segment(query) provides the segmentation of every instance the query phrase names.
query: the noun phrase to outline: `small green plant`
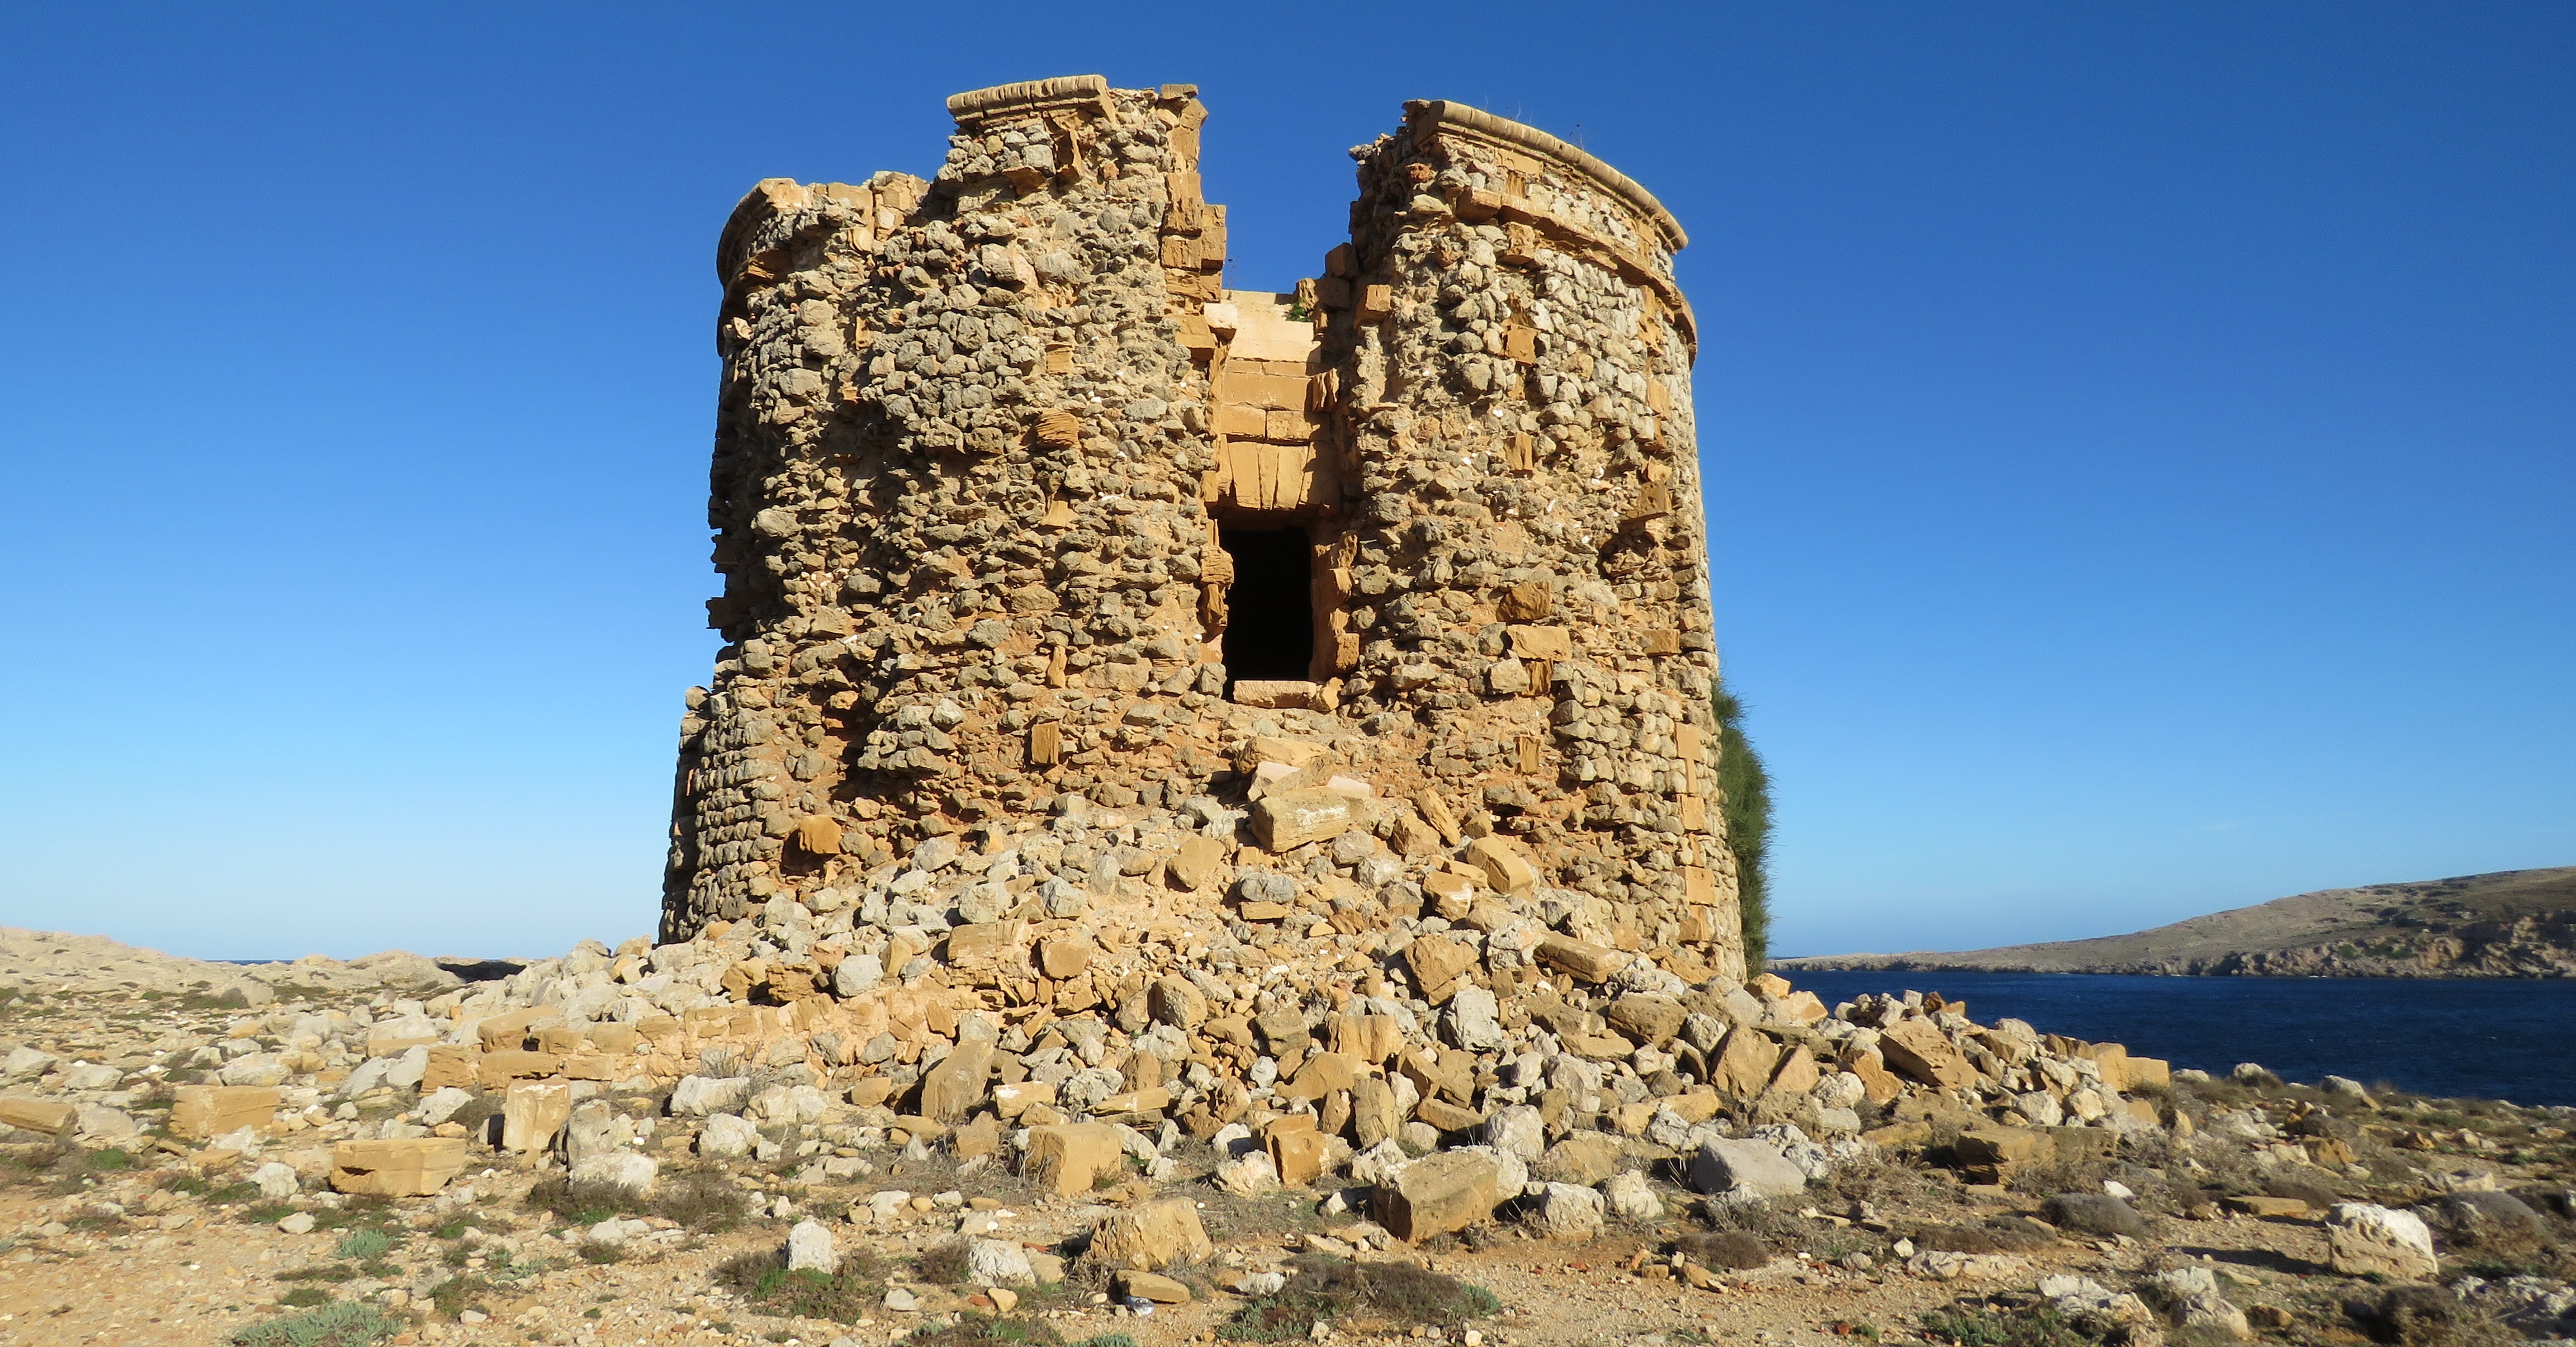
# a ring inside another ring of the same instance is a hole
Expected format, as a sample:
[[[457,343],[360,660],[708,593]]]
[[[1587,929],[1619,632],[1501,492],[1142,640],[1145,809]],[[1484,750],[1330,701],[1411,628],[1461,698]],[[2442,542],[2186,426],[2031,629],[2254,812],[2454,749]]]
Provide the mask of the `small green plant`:
[[[1921,1321],[1927,1338],[1951,1343],[1958,1347],[2091,1347],[2091,1340],[2053,1310],[2044,1306],[2012,1311],[1979,1306],[1956,1306],[1923,1314]]]
[[[246,1224],[275,1224],[293,1214],[296,1209],[291,1204],[279,1202],[262,1202],[242,1209],[238,1216]]]
[[[291,1307],[313,1307],[331,1303],[331,1295],[320,1287],[306,1286],[291,1291],[281,1298],[280,1304]]]
[[[465,1310],[476,1307],[481,1297],[492,1289],[490,1282],[478,1276],[462,1276],[450,1278],[433,1286],[428,1295],[438,1313],[452,1321]]]
[[[394,1336],[407,1326],[403,1320],[388,1317],[365,1305],[353,1303],[334,1303],[299,1314],[280,1317],[242,1330],[229,1340],[233,1347],[362,1347]]]
[[[117,1147],[106,1147],[89,1153],[87,1163],[90,1168],[103,1171],[120,1171],[132,1168],[135,1158],[124,1149]]]
[[[623,1250],[616,1245],[604,1242],[586,1241],[580,1245],[580,1256],[585,1262],[595,1265],[607,1265],[623,1262],[625,1256]]]
[[[969,1271],[968,1246],[961,1240],[952,1240],[924,1251],[916,1261],[916,1273],[926,1281],[943,1285],[960,1285],[967,1280]]]
[[[1063,1347],[1062,1337],[1044,1320],[990,1317],[972,1312],[960,1316],[953,1324],[930,1324],[901,1340],[905,1347]]]
[[[381,1228],[363,1228],[350,1231],[337,1244],[337,1253],[339,1257],[361,1263],[373,1262],[400,1245],[401,1241],[398,1236]]]
[[[1296,1260],[1292,1276],[1279,1292],[1255,1299],[1241,1308],[1219,1331],[1219,1336],[1232,1341],[1277,1342],[1310,1338],[1317,1319],[1338,1318],[1360,1305],[1386,1316],[1419,1325],[1449,1327],[1493,1315],[1501,1308],[1499,1300],[1484,1288],[1406,1263],[1372,1263],[1307,1256]]]
[[[718,1266],[715,1279],[763,1312],[783,1317],[807,1317],[851,1324],[877,1310],[884,1296],[884,1265],[863,1249],[845,1254],[839,1272],[831,1274],[809,1269],[788,1271],[774,1252],[743,1254]]]

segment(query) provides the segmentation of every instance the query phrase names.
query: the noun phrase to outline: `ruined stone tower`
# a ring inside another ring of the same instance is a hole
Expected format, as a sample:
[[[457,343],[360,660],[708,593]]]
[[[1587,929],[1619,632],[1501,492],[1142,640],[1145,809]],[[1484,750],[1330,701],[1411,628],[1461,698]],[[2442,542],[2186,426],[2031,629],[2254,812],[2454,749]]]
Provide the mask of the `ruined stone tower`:
[[[1689,377],[1696,335],[1670,264],[1683,230],[1637,183],[1555,137],[1453,102],[1409,102],[1400,129],[1360,148],[1351,233],[1291,295],[1225,290],[1226,208],[1201,199],[1202,106],[1192,85],[1121,91],[1083,75],[958,94],[947,160],[932,180],[885,172],[854,185],[765,180],[738,206],[720,238],[722,388],[708,512],[725,591],[707,607],[726,644],[684,717],[663,923],[667,939],[792,898],[890,976],[989,989],[994,1005],[1094,996],[1038,955],[1051,930],[1187,931],[1173,949],[1247,960],[1292,952],[1357,971],[1420,930],[1476,931],[1494,978],[1547,976],[1531,948],[1547,931],[1682,978],[1743,977],[1734,874],[1715,797],[1714,655]]]

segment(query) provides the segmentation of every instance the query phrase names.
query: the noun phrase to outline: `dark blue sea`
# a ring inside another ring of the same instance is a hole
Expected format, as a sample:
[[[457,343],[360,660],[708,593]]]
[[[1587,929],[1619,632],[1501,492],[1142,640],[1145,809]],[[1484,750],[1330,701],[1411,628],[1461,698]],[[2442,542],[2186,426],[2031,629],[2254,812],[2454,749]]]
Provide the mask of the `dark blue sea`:
[[[2174,1066],[2222,1074],[2240,1062],[2256,1062],[2289,1080],[2311,1083],[2330,1073],[2437,1097],[2505,1099],[2523,1105],[2576,1105],[2576,981],[2144,976],[1954,972],[1810,972],[1786,974],[1831,1006],[1869,992],[1937,991],[1982,1024],[2007,1016],[2027,1021],[2041,1032],[2125,1044],[2134,1054],[2169,1059]]]

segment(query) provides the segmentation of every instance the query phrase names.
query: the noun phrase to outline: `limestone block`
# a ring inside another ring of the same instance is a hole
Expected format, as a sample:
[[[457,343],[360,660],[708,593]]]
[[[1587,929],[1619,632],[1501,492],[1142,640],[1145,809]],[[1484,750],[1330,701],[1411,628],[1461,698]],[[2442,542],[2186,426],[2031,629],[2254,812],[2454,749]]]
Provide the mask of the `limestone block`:
[[[1705,1194],[1785,1199],[1804,1192],[1807,1176],[1777,1147],[1767,1142],[1748,1139],[1716,1138],[1704,1141],[1689,1165],[1692,1186]]]
[[[921,1089],[921,1115],[935,1121],[953,1124],[984,1099],[995,1046],[990,1040],[970,1039],[962,1042],[923,1078]]]
[[[1099,1175],[1123,1172],[1123,1141],[1115,1127],[1101,1123],[1064,1123],[1031,1127],[1022,1169],[1041,1186],[1057,1196],[1081,1196],[1091,1192]]]
[[[1151,1269],[1177,1262],[1199,1262],[1213,1255],[1215,1247],[1203,1228],[1193,1202],[1186,1199],[1171,1199],[1144,1204],[1107,1216],[1093,1230],[1087,1256],[1110,1268]]]
[[[1315,1129],[1311,1115],[1290,1115],[1278,1121],[1298,1120],[1303,1126],[1280,1127],[1276,1123],[1265,1131],[1265,1146],[1281,1184],[1291,1187],[1310,1187],[1323,1173],[1328,1152],[1327,1138]]]
[[[697,1139],[697,1151],[704,1156],[731,1158],[750,1154],[760,1140],[758,1128],[746,1118],[732,1114],[716,1114],[708,1117]]]
[[[705,1116],[738,1109],[747,1101],[751,1082],[745,1078],[689,1076],[679,1080],[670,1101],[670,1113],[679,1116]]]
[[[58,1134],[72,1126],[78,1111],[76,1105],[66,1101],[46,1100],[23,1096],[0,1096],[0,1124],[49,1135]]]
[[[467,1143],[461,1138],[412,1138],[340,1142],[332,1146],[330,1184],[334,1190],[349,1194],[395,1197],[434,1195],[465,1167],[468,1159]]]
[[[502,1149],[523,1153],[548,1149],[568,1122],[572,1109],[571,1086],[568,1082],[528,1082],[514,1082],[505,1094]]]
[[[569,1172],[570,1181],[576,1184],[617,1187],[637,1196],[649,1196],[657,1185],[659,1164],[655,1159],[634,1151],[596,1153],[573,1162]]]
[[[1493,1156],[1468,1149],[1438,1152],[1398,1167],[1372,1190],[1372,1212],[1378,1223],[1398,1238],[1417,1243],[1432,1236],[1458,1230],[1488,1219],[1506,1194],[1501,1187],[1501,1167]]]
[[[1215,882],[1226,855],[1224,846],[1215,839],[1201,834],[1194,834],[1183,840],[1166,864],[1166,874],[1175,885],[1186,890],[1203,890]]]
[[[1654,1221],[1662,1218],[1665,1213],[1664,1205],[1642,1172],[1628,1169],[1597,1185],[1610,1214],[1632,1221]]]
[[[1983,1078],[1942,1032],[1927,1019],[1909,1018],[1881,1032],[1879,1050],[1888,1068],[1938,1089],[1961,1089],[1977,1085]]]
[[[1335,1092],[1350,1090],[1364,1073],[1365,1064],[1356,1057],[1343,1053],[1320,1052],[1310,1054],[1301,1065],[1293,1081],[1279,1092],[1285,1096],[1318,1101]]]
[[[1542,939],[1533,952],[1539,961],[1566,973],[1581,981],[1596,983],[1605,981],[1627,966],[1633,955],[1562,935],[1552,935]]]
[[[1546,1186],[1530,1221],[1534,1231],[1546,1239],[1588,1239],[1600,1235],[1604,1227],[1605,1205],[1604,1195],[1590,1187],[1551,1181]]]
[[[1016,1287],[1037,1285],[1039,1280],[1024,1246],[1018,1240],[976,1239],[968,1247],[968,1282],[972,1285],[986,1287]]]
[[[1500,834],[1488,834],[1471,842],[1466,849],[1465,858],[1483,870],[1493,888],[1502,893],[1516,896],[1528,893],[1535,888],[1541,877],[1535,865],[1524,849],[1515,841]]]
[[[1770,1039],[1750,1027],[1738,1027],[1730,1031],[1719,1052],[1710,1063],[1710,1082],[1718,1091],[1745,1099],[1757,1098],[1768,1087],[1770,1079],[1778,1064],[1779,1049]]]
[[[1178,1305],[1190,1303],[1193,1295],[1187,1285],[1175,1279],[1150,1272],[1132,1269],[1122,1273],[1117,1281],[1122,1295],[1146,1300],[1158,1305]]]
[[[1255,837],[1266,850],[1278,855],[1310,842],[1331,840],[1349,829],[1354,815],[1355,801],[1349,796],[1329,790],[1315,789],[1267,795],[1253,805],[1251,816]]]
[[[1689,1012],[1678,1000],[1668,996],[1631,993],[1617,998],[1604,1013],[1604,1018],[1614,1027],[1647,1045],[1654,1046],[1667,1043],[1680,1029]]]
[[[1005,1120],[1016,1120],[1033,1107],[1039,1105],[1053,1105],[1056,1101],[1056,1086],[1051,1082],[1032,1080],[996,1086],[992,1092],[996,1115]]]
[[[811,1271],[828,1276],[838,1273],[841,1262],[831,1230],[821,1223],[810,1218],[798,1222],[789,1232],[786,1250],[786,1265],[788,1272]]]
[[[1585,1185],[1598,1185],[1616,1174],[1625,1149],[1616,1138],[1599,1132],[1578,1130],[1549,1148],[1539,1158],[1535,1171],[1544,1180]]]
[[[2439,1266],[2429,1229],[2421,1217],[2406,1211],[2365,1203],[2339,1203],[2331,1208],[2326,1221],[2329,1261],[2336,1272],[2356,1276],[2377,1274],[2406,1280],[2430,1280],[2438,1275]]]
[[[283,1091],[274,1087],[240,1087],[193,1085],[176,1087],[169,1125],[174,1136],[198,1141],[228,1134],[245,1127],[267,1130],[272,1126],[275,1111],[283,1102]]]

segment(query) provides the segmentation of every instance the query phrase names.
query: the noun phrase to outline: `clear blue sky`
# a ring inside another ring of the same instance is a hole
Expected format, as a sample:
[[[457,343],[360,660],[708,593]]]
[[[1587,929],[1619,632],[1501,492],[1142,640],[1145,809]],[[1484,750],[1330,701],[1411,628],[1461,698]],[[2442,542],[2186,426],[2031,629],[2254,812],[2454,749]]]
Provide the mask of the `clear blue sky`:
[[[1355,145],[1394,125],[1404,97],[1465,99],[1582,142],[1662,196],[1693,233],[1679,267],[1702,320],[1698,383],[1721,645],[1777,782],[1778,952],[1937,947],[2110,933],[2315,887],[2576,862],[2576,175],[2576,9],[2563,4],[1798,4],[1759,6],[17,6],[0,25],[0,453],[8,485],[0,922],[102,932],[193,954],[536,953],[650,929],[682,689],[707,677],[705,474],[714,392],[712,244],[730,205],[761,176],[832,180],[938,164],[950,91],[1068,72],[1203,86],[1209,196],[1231,205],[1234,285],[1284,289],[1342,235]]]

